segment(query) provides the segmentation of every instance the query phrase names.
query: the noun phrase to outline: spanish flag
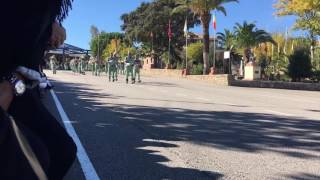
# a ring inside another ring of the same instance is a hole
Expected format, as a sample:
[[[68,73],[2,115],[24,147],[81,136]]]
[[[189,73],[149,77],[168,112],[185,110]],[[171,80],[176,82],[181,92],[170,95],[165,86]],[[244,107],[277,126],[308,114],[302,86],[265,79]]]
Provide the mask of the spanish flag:
[[[213,15],[213,27],[215,31],[217,30],[217,26],[216,17],[217,16]]]

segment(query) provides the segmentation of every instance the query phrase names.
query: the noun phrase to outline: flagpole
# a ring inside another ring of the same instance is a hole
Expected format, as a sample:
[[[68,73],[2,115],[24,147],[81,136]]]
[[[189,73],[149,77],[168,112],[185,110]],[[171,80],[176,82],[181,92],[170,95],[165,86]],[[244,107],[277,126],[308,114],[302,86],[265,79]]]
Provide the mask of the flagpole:
[[[216,28],[215,30],[216,26],[215,24],[213,30],[214,28],[214,51],[213,66],[213,71],[215,71],[215,67],[216,57]],[[214,22],[216,25],[216,16],[214,12]]]
[[[284,52],[285,56],[287,54],[287,50],[288,36],[288,29],[286,26],[285,39]]]
[[[154,36],[153,32],[151,32],[152,44],[152,53],[154,49]]]
[[[187,76],[187,72],[188,70],[187,71],[188,67],[188,31],[186,34],[186,74]]]
[[[186,64],[185,68],[186,70],[185,74],[187,75],[188,69],[188,26],[187,15],[186,17],[184,30],[186,38]]]
[[[98,48],[97,59],[97,63],[96,67],[98,70],[96,70],[96,76],[98,75],[97,71],[98,73],[99,68],[100,58],[100,34],[98,34]]]
[[[154,50],[154,41],[152,36],[152,53]]]
[[[271,60],[273,60],[274,52],[274,44],[272,43],[271,56]]]
[[[284,53],[285,55],[287,55],[287,51],[288,39],[289,34],[288,29],[288,27],[286,27],[285,38]],[[285,61],[288,62],[288,60],[287,56],[286,56],[285,57]]]
[[[168,50],[169,48],[168,57],[168,63],[167,67],[171,66],[170,65],[170,60],[171,56],[170,58],[171,54],[170,56],[171,48],[171,39],[169,39],[169,46]]]
[[[216,56],[216,36],[215,38],[216,34],[215,29],[214,31],[214,52],[213,65],[214,70],[215,70],[215,66]]]
[[[169,49],[168,56],[168,63],[167,67],[171,66],[170,65],[171,55],[171,32],[172,34],[171,29],[171,20],[169,20],[168,36],[169,40],[169,44],[168,51]]]

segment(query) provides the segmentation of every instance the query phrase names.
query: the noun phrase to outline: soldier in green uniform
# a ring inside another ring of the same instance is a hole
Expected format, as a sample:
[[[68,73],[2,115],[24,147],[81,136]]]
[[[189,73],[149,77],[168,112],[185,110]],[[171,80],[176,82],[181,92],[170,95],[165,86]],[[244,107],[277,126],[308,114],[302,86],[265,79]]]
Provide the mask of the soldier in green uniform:
[[[89,67],[92,73],[92,75],[94,75],[95,69],[95,59],[92,57],[91,56],[88,64],[89,64]]]
[[[78,60],[76,57],[74,60],[75,73],[78,73],[79,72],[79,68],[78,63],[79,65]]]
[[[111,81],[111,77],[113,82],[118,80],[118,70],[117,68],[118,64],[117,60],[118,61],[116,54],[116,53],[112,54],[111,55],[111,56],[108,61],[108,67],[109,77],[109,81]]]
[[[63,62],[64,69],[65,71],[69,70],[69,66],[68,65],[70,60],[68,59],[70,58],[66,58],[64,64]]]
[[[98,60],[95,60],[94,65],[94,75],[97,76],[99,75],[99,65],[97,61]]]
[[[137,79],[139,84],[140,82],[141,84],[140,73],[140,69],[142,66],[141,62],[137,54],[134,61],[133,70],[133,83],[137,82],[136,81],[136,78],[139,78]]]
[[[81,74],[81,67],[80,58],[78,57],[76,58],[77,66],[77,73]]]
[[[74,57],[70,62],[71,71],[72,70],[75,74],[76,72],[76,60]]]
[[[108,62],[109,60],[112,56],[112,54],[110,54],[109,59],[108,57],[105,61],[104,59],[104,71],[106,74],[107,76],[108,74],[108,68],[109,70]]]
[[[130,52],[129,52],[127,57],[125,59],[125,64],[126,80],[127,85],[129,81],[129,76],[131,76],[131,80],[133,84],[134,83],[133,72],[133,67],[134,61],[131,56]]]
[[[57,64],[57,60],[55,56],[56,55],[54,55],[50,57],[50,67],[54,75],[55,74],[58,72],[56,70],[57,66],[56,68]]]
[[[125,73],[125,60],[122,59],[123,60],[120,60],[118,69],[119,73],[119,74],[124,75]],[[122,58],[118,58],[120,59]]]
[[[85,75],[85,57],[83,56],[81,56],[79,62],[80,68],[80,72],[78,73]]]

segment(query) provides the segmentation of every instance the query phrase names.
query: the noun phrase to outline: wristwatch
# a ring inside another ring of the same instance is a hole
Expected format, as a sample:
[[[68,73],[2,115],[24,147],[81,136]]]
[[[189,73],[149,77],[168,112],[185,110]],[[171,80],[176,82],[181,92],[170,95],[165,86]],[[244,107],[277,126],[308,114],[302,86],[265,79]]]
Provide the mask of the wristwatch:
[[[15,73],[12,73],[12,74],[5,78],[5,80],[10,81],[8,82],[12,85],[14,92],[14,93],[16,96],[20,96],[23,95],[26,90],[26,85],[23,80],[19,79]]]

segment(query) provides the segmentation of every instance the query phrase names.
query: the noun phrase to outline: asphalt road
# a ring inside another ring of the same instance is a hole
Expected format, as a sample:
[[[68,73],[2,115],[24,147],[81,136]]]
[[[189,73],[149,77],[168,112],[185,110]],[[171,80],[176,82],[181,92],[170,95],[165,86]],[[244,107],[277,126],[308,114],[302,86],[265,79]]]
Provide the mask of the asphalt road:
[[[171,179],[175,180],[202,179],[320,179],[320,93],[316,92],[264,89],[213,86],[198,82],[165,78],[142,77],[143,83],[139,84],[125,84],[123,76],[117,83],[110,83],[105,76],[97,77],[89,75],[80,75],[69,72],[59,72],[54,76],[48,71],[49,78],[53,80],[55,87],[55,91],[99,177],[108,180],[146,180]],[[78,161],[66,179],[84,179],[84,174]],[[53,100],[49,93],[45,101],[51,111],[61,121]]]

